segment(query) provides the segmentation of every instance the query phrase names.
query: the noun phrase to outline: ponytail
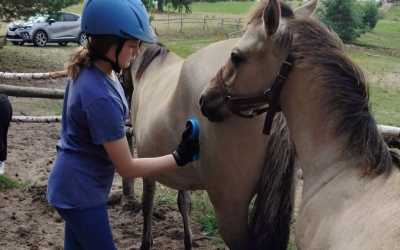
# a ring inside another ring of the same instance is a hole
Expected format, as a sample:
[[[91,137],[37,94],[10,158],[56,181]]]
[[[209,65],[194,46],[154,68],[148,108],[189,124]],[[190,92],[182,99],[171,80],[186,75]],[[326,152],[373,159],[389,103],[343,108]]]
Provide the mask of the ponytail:
[[[113,45],[117,45],[120,41],[118,37],[108,36],[98,36],[94,37],[90,36],[85,47],[80,47],[70,58],[66,65],[68,77],[72,79],[76,79],[82,69],[88,67],[92,66],[96,59],[101,59],[108,51]]]
[[[67,70],[68,77],[72,79],[76,79],[82,69],[91,65],[93,61],[90,55],[89,50],[85,47],[80,47],[70,58],[66,66]]]

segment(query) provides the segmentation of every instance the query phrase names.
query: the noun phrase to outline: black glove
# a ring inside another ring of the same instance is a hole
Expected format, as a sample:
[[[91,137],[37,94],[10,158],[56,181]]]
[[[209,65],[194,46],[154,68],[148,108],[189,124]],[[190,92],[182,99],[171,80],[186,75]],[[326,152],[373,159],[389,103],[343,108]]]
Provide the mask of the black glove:
[[[187,126],[185,130],[182,134],[182,138],[180,143],[175,151],[172,153],[175,160],[178,166],[183,166],[194,160],[194,156],[199,154],[199,139],[192,136],[192,128],[188,126]]]

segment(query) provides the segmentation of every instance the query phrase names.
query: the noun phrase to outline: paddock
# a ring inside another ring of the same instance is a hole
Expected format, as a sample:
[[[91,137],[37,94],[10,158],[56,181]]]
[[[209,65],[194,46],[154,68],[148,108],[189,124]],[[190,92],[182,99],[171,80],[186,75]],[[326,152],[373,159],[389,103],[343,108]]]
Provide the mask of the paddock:
[[[46,119],[57,116],[61,106],[61,100],[55,99],[26,97],[22,98],[10,96],[11,100],[15,107],[14,118],[10,129],[9,156],[6,169],[7,176],[23,184],[22,189],[11,189],[0,192],[0,220],[3,224],[0,228],[0,249],[61,249],[62,241],[62,224],[59,217],[46,203],[44,195],[47,176],[55,156],[55,145],[60,127],[58,122],[50,122]],[[113,189],[112,204],[109,210],[116,242],[120,249],[138,249],[140,243],[142,216],[140,211],[132,210],[131,204],[127,203],[122,199],[122,180],[117,176]],[[175,200],[176,194],[168,195],[171,191],[159,186],[160,195],[156,199],[154,234],[155,238],[154,245],[155,249],[183,249],[183,230],[179,213],[174,200],[170,202],[170,197]],[[398,84],[398,68],[400,64],[389,52],[351,46],[347,49],[356,57],[359,63],[367,65],[366,70],[371,69],[372,84],[390,81]],[[62,59],[52,60],[51,53],[59,54],[58,48],[50,46],[47,50],[27,46],[21,47],[5,46],[4,50],[9,50],[35,51],[34,65],[27,64],[17,54],[15,63],[21,65],[18,71],[22,72],[26,69],[35,72],[47,70],[59,70],[62,66]],[[39,88],[64,89],[64,79],[47,79],[29,80],[21,77],[21,80],[0,79],[0,84]],[[196,222],[192,224],[196,249],[223,249],[220,239],[205,235],[203,226]],[[207,38],[191,47],[189,52],[181,50],[181,46],[187,46],[175,41],[165,43],[174,49],[178,49],[185,56],[215,40]],[[15,68],[0,59],[0,71],[10,71]],[[47,120],[44,123],[28,123],[21,120],[32,117]],[[138,199],[141,192],[141,183],[139,181],[135,186]],[[389,59],[394,68],[380,66]],[[44,65],[38,58],[42,56],[51,63]],[[384,91],[378,90],[390,96],[400,92]],[[3,57],[3,60],[9,60],[14,57]],[[388,111],[389,116],[393,114],[393,110]],[[62,56],[65,48],[60,48]],[[395,120],[392,125],[400,125]],[[399,136],[395,127],[395,136]],[[369,59],[375,62],[370,63]],[[58,52],[48,52],[54,50]]]

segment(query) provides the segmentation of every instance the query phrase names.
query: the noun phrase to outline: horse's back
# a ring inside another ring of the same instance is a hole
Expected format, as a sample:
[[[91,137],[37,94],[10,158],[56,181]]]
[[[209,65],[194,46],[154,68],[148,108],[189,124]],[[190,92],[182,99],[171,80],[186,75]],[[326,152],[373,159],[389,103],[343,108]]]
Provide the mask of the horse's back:
[[[188,117],[195,116],[202,122],[203,118],[198,107],[198,101],[203,87],[208,83],[228,57],[231,49],[235,45],[236,40],[227,40],[210,45],[198,51],[184,60],[170,52],[164,56],[160,56],[154,59],[144,72],[141,78],[135,82],[134,97],[132,101],[132,123],[135,128],[137,150],[139,157],[153,157],[171,153],[179,142],[180,134],[184,130],[185,121]],[[202,159],[199,160],[194,167],[182,169],[178,172],[162,175],[156,178],[159,182],[176,189],[204,189],[203,176],[204,169],[200,166]],[[206,154],[206,149],[202,149],[202,155]],[[203,134],[207,132],[202,130]]]

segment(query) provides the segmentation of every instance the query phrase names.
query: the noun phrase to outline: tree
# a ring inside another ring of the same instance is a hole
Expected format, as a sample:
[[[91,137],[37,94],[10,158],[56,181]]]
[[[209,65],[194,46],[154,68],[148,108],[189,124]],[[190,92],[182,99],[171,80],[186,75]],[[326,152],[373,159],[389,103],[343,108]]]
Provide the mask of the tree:
[[[368,28],[369,29],[374,29],[379,19],[379,12],[377,4],[372,0],[369,1],[364,4],[364,9],[363,22]]]
[[[164,12],[164,8],[167,6],[173,10],[176,11],[180,12],[184,9],[186,14],[187,13],[191,13],[191,10],[190,5],[192,1],[193,0],[142,0],[148,11],[150,11],[156,8],[157,8],[157,11],[162,12]]]
[[[68,6],[82,2],[82,0],[1,0],[0,9],[0,20],[7,21],[14,19],[18,19],[25,18],[38,13],[53,13],[58,11]]]
[[[318,13],[322,22],[323,22],[334,30],[344,42],[351,42],[361,34],[359,30],[362,21],[360,16],[355,9],[354,0],[323,0],[321,5],[322,5]]]
[[[168,3],[171,4],[171,5],[174,10],[179,10],[177,11],[182,12],[182,11],[184,7],[185,13],[191,13],[191,10],[190,5],[192,1],[190,0],[165,0],[164,2],[168,4]]]
[[[362,1],[350,0],[322,0],[322,3],[317,12],[322,22],[323,22],[335,31],[344,42],[352,42],[363,33],[367,32],[374,28],[378,21],[379,17],[378,5],[375,0],[366,0]]]

